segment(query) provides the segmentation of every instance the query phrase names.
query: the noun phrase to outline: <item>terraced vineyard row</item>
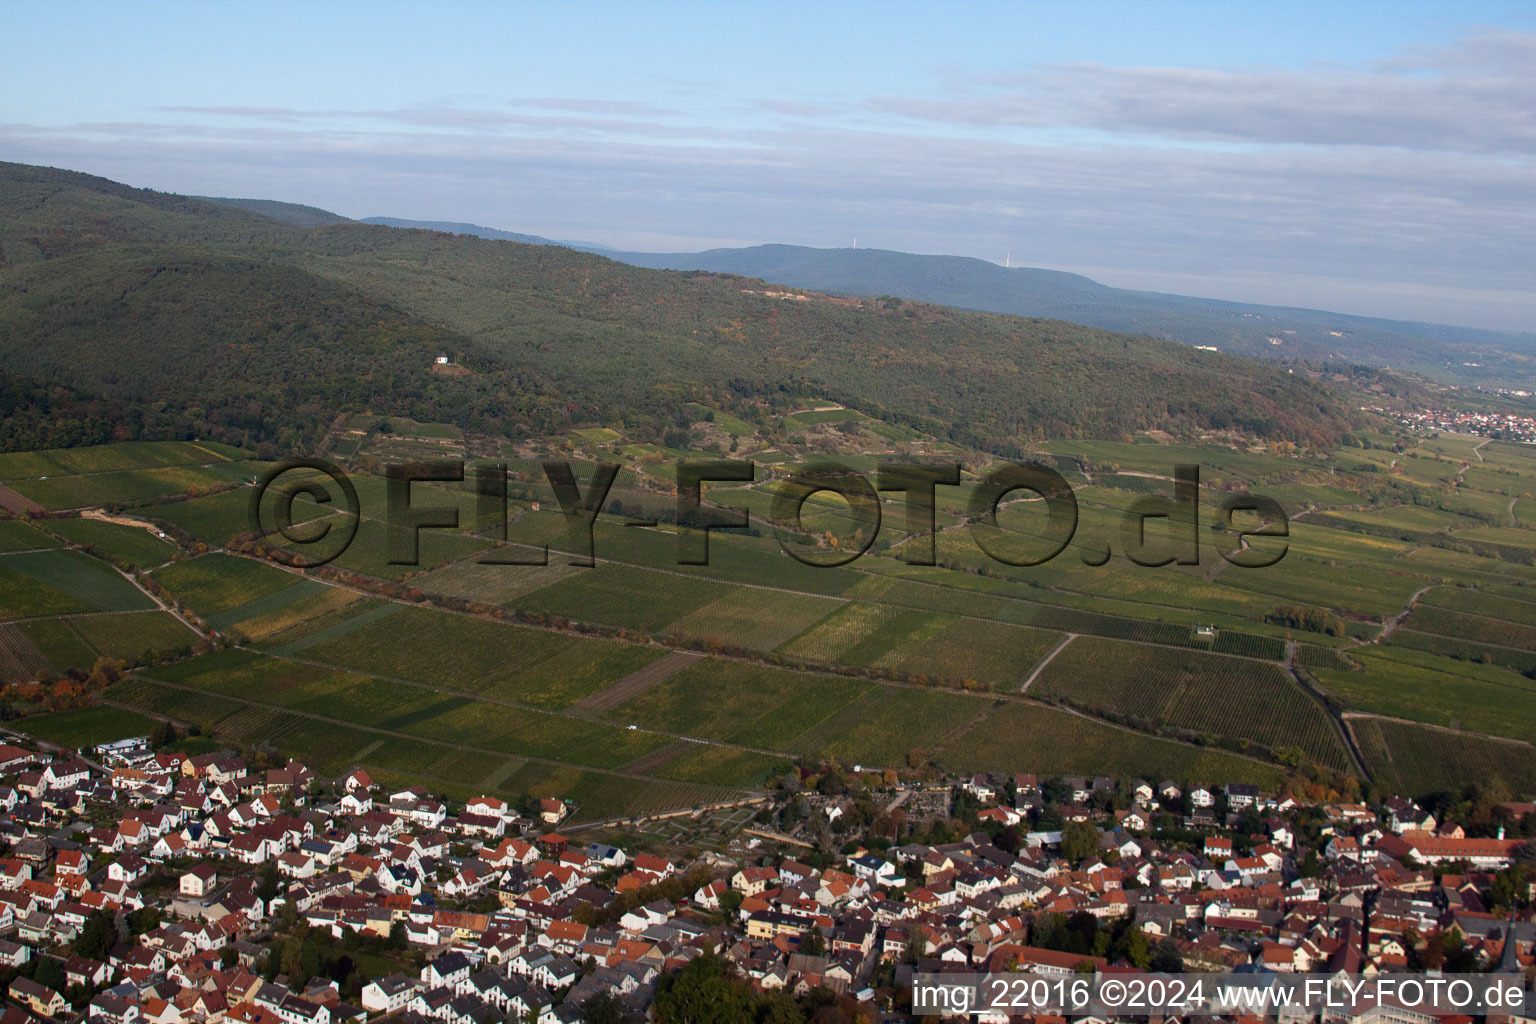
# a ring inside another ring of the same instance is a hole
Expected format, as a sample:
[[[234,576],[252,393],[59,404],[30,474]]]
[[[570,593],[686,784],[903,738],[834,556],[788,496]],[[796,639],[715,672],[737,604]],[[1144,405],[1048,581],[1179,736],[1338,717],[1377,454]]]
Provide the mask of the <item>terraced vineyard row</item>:
[[[1524,587],[1507,587],[1488,590],[1446,586],[1434,588],[1420,597],[1420,610],[1429,606],[1502,619],[1536,628],[1536,590]]]
[[[1409,617],[1404,626],[1419,631],[1463,639],[1471,642],[1518,648],[1536,652],[1536,626],[1528,626],[1502,618],[1496,618],[1454,610],[1442,606],[1420,605]]]
[[[1484,645],[1468,640],[1418,631],[1409,627],[1402,627],[1393,632],[1388,642],[1396,645],[1430,653],[1470,661],[1482,661],[1515,669],[1520,672],[1536,671],[1536,653]]]

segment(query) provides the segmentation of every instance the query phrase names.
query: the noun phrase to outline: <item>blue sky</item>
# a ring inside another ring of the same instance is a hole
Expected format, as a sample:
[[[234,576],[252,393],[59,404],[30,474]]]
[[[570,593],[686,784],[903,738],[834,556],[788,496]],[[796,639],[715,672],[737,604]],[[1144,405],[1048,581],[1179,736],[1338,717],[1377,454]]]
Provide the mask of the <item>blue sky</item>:
[[[679,250],[770,241],[955,253],[1084,272],[1110,284],[1504,328],[1536,330],[1536,8],[1529,4],[1030,4],[689,5],[10,5],[0,73],[0,158],[65,166],[167,191],[289,199],[351,215],[446,219],[633,248]]]

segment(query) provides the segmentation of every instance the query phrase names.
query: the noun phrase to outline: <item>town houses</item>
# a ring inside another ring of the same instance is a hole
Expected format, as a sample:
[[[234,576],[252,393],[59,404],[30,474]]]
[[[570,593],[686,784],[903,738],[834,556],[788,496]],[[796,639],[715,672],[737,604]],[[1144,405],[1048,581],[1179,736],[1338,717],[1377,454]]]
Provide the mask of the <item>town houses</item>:
[[[91,761],[14,744],[0,748],[0,791],[18,794],[0,829],[0,970],[7,972],[8,1024],[31,1018],[137,1024],[344,1024],[388,1018],[407,1024],[571,1023],[603,1010],[640,1019],[685,966],[728,974],[764,998],[822,1007],[824,1020],[901,1015],[912,972],[1219,970],[1392,972],[1426,968],[1530,970],[1536,927],[1530,916],[1532,804],[1428,808],[1403,797],[1363,803],[1354,792],[1307,800],[1244,783],[1020,775],[917,780],[808,764],[774,783],[761,803],[703,849],[641,841],[642,831],[610,828],[584,838],[579,810],[563,799],[447,798],[418,785],[389,787],[360,767],[326,779],[303,764],[226,751],[189,755],[130,742],[86,752]]]

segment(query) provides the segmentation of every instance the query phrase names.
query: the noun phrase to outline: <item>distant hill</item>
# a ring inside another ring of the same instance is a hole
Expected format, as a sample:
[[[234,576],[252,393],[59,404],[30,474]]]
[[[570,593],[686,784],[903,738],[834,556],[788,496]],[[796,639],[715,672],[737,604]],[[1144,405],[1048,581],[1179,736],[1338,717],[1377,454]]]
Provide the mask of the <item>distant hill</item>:
[[[774,296],[762,282],[717,274],[647,270],[577,250],[349,222],[301,227],[291,206],[208,201],[136,189],[77,172],[0,163],[0,373],[25,422],[6,420],[1,445],[80,443],[106,432],[137,437],[201,437],[304,451],[342,410],[367,410],[511,436],[544,435],[584,423],[620,423],[631,438],[660,440],[691,417],[694,401],[766,423],[806,400],[826,400],[966,446],[1010,455],[1045,437],[1114,436],[1154,428],[1185,436],[1214,429],[1304,442],[1333,443],[1355,425],[1351,404],[1301,372],[1143,337],[1110,333],[1065,322],[981,314],[907,301]],[[451,357],[455,374],[434,371],[437,353]],[[57,400],[67,414],[43,414]]]
[[[511,241],[536,245],[561,245],[562,243],[538,236],[500,230],[462,222],[420,221],[386,217],[370,217],[361,219],[360,223],[399,228],[425,230],[473,236],[487,239]]]
[[[208,202],[243,209],[284,223],[306,227],[314,227],[348,223],[350,219],[319,208],[270,200],[205,197]]]
[[[1536,386],[1536,333],[1509,333],[1448,325],[1365,317],[1306,308],[1270,306],[1110,287],[1076,274],[1037,268],[1009,268],[971,257],[916,254],[880,249],[824,249],[778,244],[687,253],[656,253],[616,250],[587,242],[563,242],[466,223],[424,222],[377,217],[365,222],[548,245],[563,245],[640,267],[736,274],[794,287],[862,297],[890,296],[979,311],[1062,320],[1119,332],[1137,333],[1254,358],[1348,362],[1416,371],[1455,383]]]
[[[674,254],[607,251],[609,258],[649,268],[735,273],[792,286],[862,296],[887,295],[991,312],[1061,319],[1110,330],[1144,334],[1258,358],[1337,359],[1421,371],[1465,381],[1536,382],[1536,334],[1513,334],[1461,327],[1355,316],[1312,309],[1268,306],[1108,287],[1080,275],[1034,268],[1005,268],[981,259],[868,249],[819,249],[778,244]]]

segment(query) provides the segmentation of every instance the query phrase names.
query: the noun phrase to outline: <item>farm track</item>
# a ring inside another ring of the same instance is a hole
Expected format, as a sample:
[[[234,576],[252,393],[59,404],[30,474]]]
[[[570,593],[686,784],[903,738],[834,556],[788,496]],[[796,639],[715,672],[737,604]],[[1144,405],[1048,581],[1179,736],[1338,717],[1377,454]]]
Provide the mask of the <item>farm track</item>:
[[[1132,735],[1145,737],[1151,739],[1161,739],[1165,742],[1172,742],[1198,748],[1198,745],[1170,739],[1166,737],[1157,737],[1097,717],[1091,714],[1086,713],[1051,702],[1024,697],[1023,693],[1044,668],[1049,661],[1074,638],[1076,634],[1069,634],[1063,642],[1044,659],[1032,672],[1030,678],[1016,695],[995,695],[997,699],[1011,700],[1048,707],[1074,714],[1087,721],[1091,721],[1101,726],[1117,729]],[[120,574],[125,576],[140,590],[146,593],[160,610],[165,611],[175,616],[182,624],[200,635],[204,635],[186,619],[174,611],[163,601],[140,586],[134,577],[117,569]],[[706,740],[701,740],[697,737],[676,735],[675,738],[692,742],[698,742],[744,750],[749,750],[775,756],[789,756],[789,752],[758,748],[744,747],[740,745]],[[769,590],[781,593],[797,596],[807,596],[825,597],[829,595],[807,595],[807,592],[787,587],[731,581],[732,585],[755,589]],[[664,568],[646,565],[637,567],[668,574],[691,580],[698,578],[696,574],[681,572]],[[666,657],[659,660],[663,662],[669,661],[674,655],[683,659],[684,663],[701,656],[696,652],[687,650],[675,650]],[[1170,647],[1170,645],[1153,641],[1116,638],[1123,642],[1140,644],[1155,647],[1167,647],[1182,650],[1182,647]],[[920,689],[933,689],[930,687],[926,687],[915,684],[896,681],[878,680],[871,680],[882,685],[889,685]],[[1022,601],[1020,602],[1046,608],[1061,608],[1074,611],[1082,611],[1070,605],[1056,605],[1045,602],[1033,601]],[[1224,654],[1223,657],[1228,657],[1251,661],[1256,661],[1267,664],[1277,664],[1269,659],[1233,654]],[[960,618],[983,622],[994,622],[998,620],[960,613],[950,613]],[[350,587],[342,587],[368,597],[379,598],[383,596],[368,590]],[[530,708],[511,702],[504,702],[512,706],[536,713],[552,713],[542,709]],[[764,660],[751,657],[724,656],[731,660],[738,660],[748,662],[760,662]],[[277,566],[302,578],[316,578],[300,571],[294,570],[285,566]],[[487,701],[487,699],[479,695],[470,693],[462,693],[466,698],[479,701]],[[599,562],[603,562],[626,566],[635,564],[609,559],[600,559]],[[625,775],[622,771],[617,772],[603,769],[581,769],[610,774]],[[606,691],[601,692],[593,697],[601,697],[602,693],[609,693],[627,680],[621,680]],[[599,701],[599,706],[595,708],[588,707],[592,710],[600,710],[607,706],[612,706]],[[650,686],[657,684],[653,682],[638,688],[636,692],[642,692]],[[479,553],[471,553],[453,562],[475,557]],[[1256,758],[1246,758],[1262,764],[1268,764],[1269,762]],[[848,674],[834,672],[822,673],[841,677]],[[327,580],[319,580],[330,586],[340,586],[340,585]],[[505,752],[495,751],[487,752],[502,756],[509,756]],[[433,687],[426,687],[430,689],[437,689],[441,692],[448,693],[456,692]],[[834,596],[830,599],[845,601],[849,599]],[[909,605],[893,604],[892,607],[914,607]],[[566,762],[547,761],[551,764],[565,764]],[[628,698],[627,696],[620,696],[619,703]],[[875,573],[865,573],[865,575],[876,576],[882,575]],[[391,735],[391,731],[385,730],[382,734]],[[406,601],[400,601],[397,603],[408,604],[413,603]],[[570,717],[588,717],[579,714]],[[443,566],[434,566],[433,569],[439,569]],[[635,675],[643,675],[644,670]],[[411,739],[421,739],[412,735]],[[356,723],[337,723],[355,725]],[[675,735],[670,733],[663,733],[663,735]],[[268,561],[268,565],[277,564]],[[658,732],[658,730],[646,730],[652,732]],[[412,681],[399,680],[403,682],[414,682]],[[543,628],[541,627],[524,627],[528,628]],[[860,678],[855,674],[852,678]],[[655,646],[655,641],[651,641],[652,645]],[[368,728],[370,727],[355,726],[361,728]],[[260,561],[267,561],[264,559],[256,559]],[[445,609],[438,609],[442,611],[448,611]],[[1022,501],[1030,499],[1018,499]],[[955,528],[962,524],[956,524]],[[1183,607],[1181,606],[1168,606],[1172,607]],[[389,598],[385,600],[394,600]],[[587,700],[591,700],[590,696]]]
[[[1373,777],[1343,713],[1336,712],[1321,692],[1306,681],[1289,659],[1282,669],[1293,683],[1317,705],[1337,734],[1354,769],[1361,779],[1368,781]]]
[[[1034,705],[1068,713],[1101,726],[1146,739],[1163,741],[1202,751],[1208,749],[1200,744],[1171,737],[1157,736],[1128,727],[1107,719],[1100,718],[1063,704],[1013,693],[992,692],[984,695],[969,695],[957,688],[943,687],[938,689],[973,699],[987,698]],[[531,712],[590,720],[590,716],[551,711],[502,700],[495,700],[471,693],[444,689],[416,681],[368,673],[374,677],[471,699],[503,704]],[[302,571],[254,556],[225,552],[236,557],[242,557],[272,565],[301,577],[314,579],[326,585],[351,590],[365,596],[417,608],[416,603],[403,598],[390,597],[322,578],[309,576]],[[752,747],[648,728],[642,731],[718,746],[760,753],[776,757],[793,758],[799,755],[795,752]],[[807,674],[845,678],[864,679],[877,685],[933,692],[935,687],[894,680],[874,679],[855,674],[813,669],[806,669]],[[511,628],[524,628],[563,634],[569,633],[554,627],[522,623],[509,623],[473,613],[437,608],[442,613],[498,622]],[[713,652],[710,656],[720,660],[782,668],[763,657],[753,657]],[[1279,663],[1271,660],[1224,654],[1215,656],[1275,666]],[[617,643],[655,647],[664,646],[659,640],[629,641],[611,640]],[[1271,767],[1273,762],[1236,752],[1226,752],[1233,756]],[[1145,641],[1120,640],[1125,643],[1133,643],[1173,650],[1187,650]],[[326,668],[350,670],[345,667],[317,661],[309,662]],[[769,589],[805,596],[804,592],[765,587]],[[691,650],[673,648],[673,653],[699,653]],[[963,616],[958,617],[992,622],[976,616]],[[308,661],[289,655],[287,660]],[[255,651],[266,655],[271,652]]]
[[[1029,676],[1020,687],[1018,691],[1021,694],[1026,693],[1036,679],[1056,656],[1062,652],[1070,643],[1081,634],[1068,633],[1065,638],[1042,659],[1040,663],[1036,665]]]
[[[288,715],[388,738],[440,747],[447,751],[469,751],[500,759],[519,758],[525,761],[556,767],[575,768],[579,771],[661,784],[673,781],[614,769],[583,765],[532,755],[476,746],[461,742],[452,742],[317,714],[249,698],[214,692],[145,675],[144,680],[155,685],[190,694],[211,695],[254,709]],[[113,701],[104,702],[160,718],[169,717]],[[696,740],[701,743],[712,743],[706,740]]]
[[[674,651],[619,680],[603,690],[591,694],[574,704],[571,708],[594,712],[609,710],[629,701],[659,684],[678,672],[702,659],[705,655],[688,652]]]
[[[1428,722],[1373,712],[1348,711],[1343,713],[1343,718],[1348,721],[1376,719],[1484,741],[1510,744],[1530,749],[1536,754],[1536,744],[1511,737],[1471,731],[1451,726],[1446,726]]]
[[[1410,598],[1406,608],[1386,623],[1380,633],[1367,643],[1379,644],[1388,638],[1411,615],[1418,600],[1427,592],[1440,584],[1430,584],[1416,591]]]

